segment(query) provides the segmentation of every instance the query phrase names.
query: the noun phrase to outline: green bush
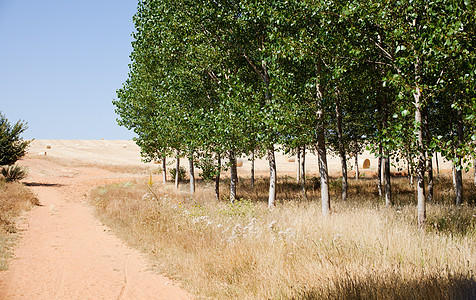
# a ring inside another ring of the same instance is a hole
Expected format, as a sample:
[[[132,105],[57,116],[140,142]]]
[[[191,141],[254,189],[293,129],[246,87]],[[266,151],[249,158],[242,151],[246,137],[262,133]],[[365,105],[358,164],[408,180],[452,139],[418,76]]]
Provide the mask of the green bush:
[[[27,128],[26,123],[19,121],[12,125],[10,123],[3,114],[0,113],[0,165],[12,165],[18,160],[25,155],[29,145],[31,141],[27,141],[23,140],[20,136]]]
[[[185,168],[181,166],[179,169],[179,178],[178,176],[179,181],[181,181],[185,180],[185,176],[186,172]],[[172,168],[171,170],[170,168],[170,174],[175,181],[176,172],[176,168]]]
[[[10,166],[4,166],[1,168],[1,172],[7,182],[11,182],[18,181],[24,179],[27,175],[27,169],[18,165],[12,165]]]
[[[215,160],[211,157],[203,157],[205,158],[201,158],[197,165],[201,170],[201,171],[199,175],[203,180],[207,181],[211,181],[215,179],[219,172]]]

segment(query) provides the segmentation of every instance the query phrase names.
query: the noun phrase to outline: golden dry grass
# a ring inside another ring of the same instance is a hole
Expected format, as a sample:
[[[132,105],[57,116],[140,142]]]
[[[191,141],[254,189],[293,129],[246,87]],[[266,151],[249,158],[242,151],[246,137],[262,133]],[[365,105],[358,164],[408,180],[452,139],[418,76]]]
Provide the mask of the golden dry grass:
[[[332,216],[328,219],[321,218],[318,180],[309,180],[307,201],[301,200],[300,189],[289,177],[279,180],[278,192],[279,204],[272,212],[266,209],[267,180],[259,179],[254,190],[248,189],[249,181],[241,179],[238,193],[242,200],[234,204],[213,200],[213,187],[202,183],[193,198],[183,190],[178,192],[171,186],[155,185],[150,189],[145,178],[141,181],[99,187],[90,194],[101,220],[110,226],[132,245],[152,255],[158,270],[182,282],[185,287],[200,298],[227,299],[471,299],[476,297],[476,239],[476,208],[470,204],[456,209],[452,204],[451,185],[446,178],[437,183],[436,202],[428,205],[428,219],[426,233],[419,232],[416,227],[416,210],[413,191],[405,179],[396,179],[394,183],[395,207],[386,208],[376,194],[376,182],[372,180],[351,181],[349,200],[345,204],[338,199],[340,185],[338,179],[332,182]],[[467,199],[474,199],[476,190],[466,181]]]
[[[12,254],[12,248],[17,237],[17,233],[18,231],[15,225],[15,220],[21,213],[30,209],[35,205],[39,205],[38,200],[30,190],[20,183],[6,183],[0,179],[0,270],[4,270],[8,267],[8,262]]]
[[[157,167],[150,166],[146,165],[123,165],[102,163],[86,162],[80,159],[68,159],[49,156],[33,154],[28,154],[27,158],[43,159],[46,160],[51,161],[59,165],[68,167],[72,167],[97,168],[117,173],[145,174],[149,174],[150,172],[157,173],[159,172]]]

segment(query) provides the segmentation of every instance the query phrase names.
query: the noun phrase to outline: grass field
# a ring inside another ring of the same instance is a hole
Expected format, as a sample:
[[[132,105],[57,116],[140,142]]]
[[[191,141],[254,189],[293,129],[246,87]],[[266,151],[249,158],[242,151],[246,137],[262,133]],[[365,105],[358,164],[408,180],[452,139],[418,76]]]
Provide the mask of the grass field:
[[[310,179],[307,186],[308,196],[306,201],[302,200],[299,187],[293,179],[285,177],[278,181],[278,206],[270,212],[266,204],[268,184],[266,178],[259,179],[254,190],[249,188],[249,179],[239,179],[238,196],[242,199],[234,204],[227,203],[227,182],[222,183],[223,199],[219,201],[213,199],[213,185],[203,182],[199,184],[197,193],[191,197],[185,190],[178,191],[170,185],[155,184],[149,188],[146,179],[125,183],[98,187],[89,196],[100,218],[132,245],[151,255],[156,269],[182,282],[183,286],[200,298],[236,299],[476,299],[476,214],[475,201],[476,189],[470,181],[465,181],[466,204],[461,207],[452,206],[453,199],[452,184],[449,178],[441,178],[435,186],[435,201],[427,205],[428,217],[425,233],[418,232],[414,190],[405,178],[393,178],[394,207],[388,208],[378,196],[375,179],[368,179],[356,181],[350,180],[349,199],[345,204],[340,199],[340,181],[336,179],[331,181],[332,215],[328,220],[321,217],[318,179]]]
[[[12,249],[18,236],[18,229],[15,223],[17,217],[21,215],[21,213],[30,209],[39,203],[37,199],[22,183],[6,183],[0,179],[0,270],[5,270],[12,255]]]

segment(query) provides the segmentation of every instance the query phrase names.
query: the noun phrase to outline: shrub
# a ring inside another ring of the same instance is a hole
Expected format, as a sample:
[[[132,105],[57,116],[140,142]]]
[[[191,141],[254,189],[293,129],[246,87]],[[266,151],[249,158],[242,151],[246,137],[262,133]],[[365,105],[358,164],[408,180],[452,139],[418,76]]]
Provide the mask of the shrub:
[[[211,157],[206,157],[199,160],[201,161],[197,163],[197,165],[201,170],[200,174],[199,175],[203,180],[207,181],[211,181],[215,179],[219,172],[215,160]]]
[[[179,178],[178,176],[179,181],[185,180],[185,176],[186,172],[185,168],[181,166],[179,169]],[[170,168],[170,174],[173,180],[174,179],[175,181],[176,172],[176,168],[172,168],[171,170]]]
[[[27,175],[27,169],[18,165],[12,165],[10,166],[4,166],[1,168],[1,172],[7,182],[11,182],[18,181],[24,179]]]
[[[20,136],[27,128],[26,123],[19,121],[12,126],[2,113],[0,113],[0,165],[12,165],[19,159],[25,155],[28,147],[31,141],[24,141]]]

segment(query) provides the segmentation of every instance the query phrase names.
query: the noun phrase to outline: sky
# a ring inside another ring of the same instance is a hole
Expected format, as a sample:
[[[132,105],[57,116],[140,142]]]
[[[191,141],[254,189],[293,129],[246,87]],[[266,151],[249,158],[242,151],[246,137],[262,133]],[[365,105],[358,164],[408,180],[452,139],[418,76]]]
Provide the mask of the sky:
[[[122,87],[122,83],[126,80],[130,61],[132,34],[134,28],[132,18],[137,8],[137,0],[82,0],[78,1],[62,0],[0,0],[0,110],[12,124],[20,119],[28,122],[28,128],[22,136],[26,139],[116,139],[125,140],[130,139],[135,135],[117,123],[112,100],[116,98],[116,90]]]

